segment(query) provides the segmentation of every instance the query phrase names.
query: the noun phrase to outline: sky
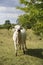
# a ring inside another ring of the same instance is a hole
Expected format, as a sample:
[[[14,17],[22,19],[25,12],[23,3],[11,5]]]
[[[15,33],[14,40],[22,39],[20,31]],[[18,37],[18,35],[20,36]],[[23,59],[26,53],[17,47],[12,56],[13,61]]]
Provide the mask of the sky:
[[[24,6],[20,4],[19,1],[20,0],[0,0],[0,24],[4,24],[5,22],[5,20],[10,20],[11,23],[16,23],[16,21],[19,15],[23,14],[25,12],[18,10],[20,9],[16,9],[16,6]]]

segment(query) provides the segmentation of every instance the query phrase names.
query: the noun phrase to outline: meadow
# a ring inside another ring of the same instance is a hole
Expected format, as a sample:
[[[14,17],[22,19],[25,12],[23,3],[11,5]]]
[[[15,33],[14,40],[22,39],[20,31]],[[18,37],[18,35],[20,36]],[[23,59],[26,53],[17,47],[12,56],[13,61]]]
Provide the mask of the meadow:
[[[41,39],[40,40],[40,36],[38,36],[33,33],[35,31],[33,31],[30,29],[29,29],[25,32],[27,32],[27,37],[26,41],[27,49],[25,54],[24,55],[22,50],[20,51],[19,49],[18,54],[17,58],[15,55],[15,51],[12,37],[13,35],[13,34],[12,30],[9,30],[9,31],[5,29],[0,29],[0,65],[43,65],[43,38]]]

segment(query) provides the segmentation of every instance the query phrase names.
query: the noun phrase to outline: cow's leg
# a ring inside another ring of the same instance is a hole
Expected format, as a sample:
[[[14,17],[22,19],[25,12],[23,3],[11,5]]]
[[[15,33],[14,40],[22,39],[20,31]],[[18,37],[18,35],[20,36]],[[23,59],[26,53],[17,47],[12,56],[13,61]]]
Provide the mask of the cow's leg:
[[[22,44],[23,53],[25,54],[25,51],[24,44]]]
[[[25,49],[27,49],[26,45],[26,41],[25,40],[24,45]]]
[[[15,49],[15,54],[17,57],[17,45],[18,44],[14,43]]]
[[[21,51],[21,44],[19,44],[19,48]]]

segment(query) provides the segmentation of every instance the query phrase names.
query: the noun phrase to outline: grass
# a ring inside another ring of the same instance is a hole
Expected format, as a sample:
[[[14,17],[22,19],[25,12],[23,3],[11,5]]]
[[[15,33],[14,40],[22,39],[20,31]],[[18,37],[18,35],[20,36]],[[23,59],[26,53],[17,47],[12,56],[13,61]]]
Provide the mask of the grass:
[[[40,37],[39,37],[35,35],[34,35],[32,30],[27,30],[27,38],[26,43],[27,47],[26,54],[23,54],[23,52],[19,50],[18,52],[19,52],[17,57],[15,56],[15,52],[12,38],[13,33],[10,29],[9,31],[5,29],[0,29],[0,65],[43,65],[43,39],[40,40]]]

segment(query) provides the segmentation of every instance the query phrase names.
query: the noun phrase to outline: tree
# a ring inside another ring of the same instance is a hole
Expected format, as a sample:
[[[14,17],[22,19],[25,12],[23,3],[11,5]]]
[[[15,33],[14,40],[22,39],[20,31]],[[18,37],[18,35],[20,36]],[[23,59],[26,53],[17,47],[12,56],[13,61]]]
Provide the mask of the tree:
[[[10,20],[6,20],[4,24],[4,27],[9,30],[11,26]]]
[[[23,6],[25,7],[16,7],[19,9],[25,12],[26,13],[21,16],[20,15],[18,20],[20,20],[18,22],[22,23],[20,24],[24,24],[27,25],[24,23],[28,23],[28,27],[29,25],[30,27],[31,28],[36,32],[40,34],[41,32],[43,34],[42,30],[43,26],[42,22],[43,24],[43,0],[20,0],[20,3],[25,5]],[[28,14],[28,15],[27,16],[27,14]],[[26,17],[25,18],[25,16],[26,16]],[[27,18],[28,18],[28,19],[27,20]],[[39,28],[38,29],[38,27],[39,27]]]

